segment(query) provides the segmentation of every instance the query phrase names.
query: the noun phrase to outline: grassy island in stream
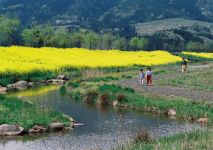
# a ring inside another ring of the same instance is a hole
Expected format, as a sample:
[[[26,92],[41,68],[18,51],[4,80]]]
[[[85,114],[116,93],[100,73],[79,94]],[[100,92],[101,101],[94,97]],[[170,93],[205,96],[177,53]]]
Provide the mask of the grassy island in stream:
[[[69,126],[70,120],[66,117],[64,117],[62,113],[55,112],[43,107],[42,108],[35,105],[27,101],[23,101],[19,99],[15,98],[9,98],[0,95],[0,124],[7,124],[14,125],[18,125],[24,128],[26,131],[31,128],[35,125],[38,125],[46,127],[51,123],[58,122],[64,123],[66,125],[64,126]]]

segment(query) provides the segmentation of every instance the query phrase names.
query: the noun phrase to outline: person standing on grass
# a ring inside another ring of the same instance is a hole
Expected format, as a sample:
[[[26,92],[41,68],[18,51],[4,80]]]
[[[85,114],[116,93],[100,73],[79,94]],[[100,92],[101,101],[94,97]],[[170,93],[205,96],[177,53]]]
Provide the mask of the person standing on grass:
[[[185,72],[187,69],[187,62],[184,57],[183,59],[182,57],[182,72]]]
[[[145,74],[143,71],[143,69],[141,69],[139,75],[139,81],[142,86],[144,84]]]
[[[147,82],[147,86],[152,86],[152,80],[153,74],[151,68],[149,68],[151,67],[147,68],[146,76]]]

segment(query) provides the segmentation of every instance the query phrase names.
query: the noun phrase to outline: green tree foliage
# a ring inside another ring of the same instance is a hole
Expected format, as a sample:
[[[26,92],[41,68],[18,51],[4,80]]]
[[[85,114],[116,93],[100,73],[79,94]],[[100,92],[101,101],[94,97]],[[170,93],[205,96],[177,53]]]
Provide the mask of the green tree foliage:
[[[204,51],[205,47],[204,49],[204,44],[203,43],[190,41],[190,42],[187,43],[186,48],[187,51],[197,52],[201,52]]]
[[[126,49],[126,44],[127,46],[126,41],[126,39],[122,37],[117,36],[113,42],[113,46],[115,49],[124,50]]]
[[[10,19],[11,18],[7,18],[3,16],[0,16],[0,45],[7,46],[11,45],[15,45],[16,43],[16,42],[18,35],[17,33],[20,25],[20,21],[18,19],[14,18]]]
[[[72,38],[73,42],[73,46],[79,48],[83,47],[83,46],[85,43],[85,33],[83,32],[75,32],[74,34],[73,32]]]
[[[85,47],[91,49],[96,49],[98,45],[99,42],[100,44],[100,38],[98,34],[94,32],[90,31],[87,33],[86,32],[85,39]]]
[[[64,48],[68,48],[74,46],[74,42],[73,39],[68,31],[64,28],[59,28],[61,29],[57,29],[54,33],[55,34],[51,36],[53,36],[52,39],[52,45],[56,46],[54,47]]]
[[[107,33],[103,35],[103,40],[104,46],[107,50],[112,49],[112,45],[114,40],[114,36],[110,33]]]
[[[130,46],[135,50],[139,49],[138,48],[139,42],[140,41],[138,37],[133,37],[130,41]]]
[[[130,46],[135,50],[141,50],[146,49],[149,44],[149,43],[148,39],[144,38],[133,37],[130,41]]]
[[[42,47],[43,45],[44,44],[42,34],[43,36],[42,31],[43,33],[43,27],[39,26],[34,26],[36,27],[33,27],[29,29],[24,29],[22,35],[25,45],[35,47]]]

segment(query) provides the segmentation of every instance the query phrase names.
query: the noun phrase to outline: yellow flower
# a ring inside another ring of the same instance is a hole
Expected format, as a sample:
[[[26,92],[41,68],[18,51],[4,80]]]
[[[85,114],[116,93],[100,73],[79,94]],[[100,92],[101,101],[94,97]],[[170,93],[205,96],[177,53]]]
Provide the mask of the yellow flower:
[[[212,58],[213,60],[213,53],[203,53],[189,52],[181,52],[184,54],[194,56],[205,58]]]
[[[38,48],[22,47],[14,46],[12,47],[0,47],[0,73],[14,72],[21,73],[26,73],[31,72],[35,70],[39,70],[41,71],[45,70],[54,71],[58,70],[64,67],[74,67],[78,68],[87,67],[93,68],[104,67],[117,67],[122,66],[126,67],[136,65],[158,65],[165,64],[174,63],[181,60],[180,57],[174,56],[167,52],[163,51],[159,51],[147,52],[143,51],[135,52],[130,52],[115,50],[106,51],[104,50],[91,50],[80,48],[65,49],[53,48]]]

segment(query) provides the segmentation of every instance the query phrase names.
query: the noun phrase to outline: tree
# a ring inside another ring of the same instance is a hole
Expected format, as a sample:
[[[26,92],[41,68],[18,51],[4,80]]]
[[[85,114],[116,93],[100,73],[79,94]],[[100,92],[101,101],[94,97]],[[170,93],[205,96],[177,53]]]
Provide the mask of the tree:
[[[187,43],[186,48],[187,51],[201,52],[205,49],[204,46],[204,44],[203,43],[190,41],[190,42]]]
[[[81,32],[75,32],[74,34],[73,32],[72,38],[74,46],[75,47],[79,48],[83,47],[83,46],[85,42],[85,38],[83,37],[85,37],[85,33]]]
[[[100,38],[98,34],[95,33],[90,31],[91,32],[86,33],[86,34],[85,38],[86,36],[85,41],[85,47],[91,49],[96,49],[99,42],[100,42]]]
[[[113,43],[113,47],[116,49],[122,50],[126,49],[126,39],[122,37],[116,37]]]
[[[134,49],[132,50],[137,50],[138,48],[138,47],[140,40],[138,37],[133,37],[130,41],[130,46]]]
[[[10,19],[11,18],[7,18],[3,16],[0,16],[0,45],[7,46],[16,44],[16,39],[17,41],[18,37],[17,33],[20,25],[20,21],[18,19],[14,18]]]
[[[145,38],[140,38],[138,42],[138,49],[141,50],[147,49],[147,47],[149,44],[149,40]]]
[[[213,52],[213,42],[208,42],[205,47],[206,47],[206,52]]]
[[[41,30],[41,27],[37,26],[34,27],[30,29],[24,29],[22,33],[22,37],[26,46],[39,47],[43,46],[43,42]]]
[[[22,35],[25,45],[30,46],[36,47],[49,46],[53,46],[53,43],[54,31],[53,27],[47,25],[45,26],[35,26],[29,29],[24,29],[22,33]]]
[[[114,39],[113,35],[111,33],[107,33],[103,35],[103,38],[104,48],[108,50],[113,48],[112,47],[112,46]]]
[[[52,39],[53,43],[52,41],[52,46],[63,48],[74,47],[74,42],[71,36],[71,32],[70,34],[65,28],[59,28],[61,29],[57,29],[54,33],[54,35]]]

